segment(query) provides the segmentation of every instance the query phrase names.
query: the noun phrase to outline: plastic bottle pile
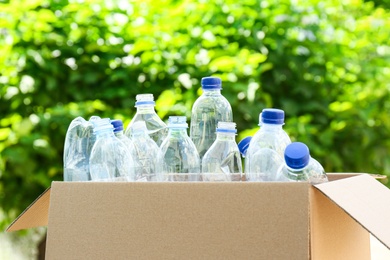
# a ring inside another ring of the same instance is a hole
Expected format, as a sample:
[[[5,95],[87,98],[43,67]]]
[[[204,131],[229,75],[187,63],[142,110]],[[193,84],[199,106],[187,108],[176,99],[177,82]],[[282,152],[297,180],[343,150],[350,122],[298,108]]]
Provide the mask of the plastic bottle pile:
[[[263,109],[259,116],[259,129],[253,137],[246,137],[237,145],[235,138],[237,132],[231,107],[227,99],[221,94],[222,82],[218,77],[204,77],[201,82],[203,93],[193,104],[190,122],[190,136],[187,132],[188,125],[186,116],[170,116],[167,125],[160,119],[155,110],[154,98],[152,94],[140,94],[136,96],[136,113],[124,132],[122,120],[93,116],[88,121],[80,117],[75,118],[70,124],[66,135],[64,147],[64,181],[255,181],[302,181],[318,183],[327,181],[327,176],[320,163],[310,156],[309,149],[305,144],[298,142],[291,143],[290,137],[283,129],[285,115],[283,110],[270,108]],[[245,160],[244,172],[242,158]]]

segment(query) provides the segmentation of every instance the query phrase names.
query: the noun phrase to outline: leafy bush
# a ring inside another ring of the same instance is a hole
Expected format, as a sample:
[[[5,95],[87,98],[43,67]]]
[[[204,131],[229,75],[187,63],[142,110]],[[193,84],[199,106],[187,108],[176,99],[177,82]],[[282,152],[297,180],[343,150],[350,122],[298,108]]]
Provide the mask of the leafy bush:
[[[169,115],[190,115],[192,104],[201,92],[199,81],[203,76],[214,75],[223,78],[223,93],[231,103],[239,132],[238,140],[257,131],[258,113],[265,107],[277,107],[286,110],[286,129],[292,139],[307,143],[313,156],[321,162],[327,171],[351,171],[390,174],[389,93],[390,84],[389,53],[390,15],[388,10],[374,7],[373,3],[360,0],[340,1],[263,1],[247,0],[187,1],[159,0],[139,2],[90,0],[79,1],[53,0],[14,1],[0,4],[2,10],[0,43],[3,47],[0,63],[0,153],[0,204],[7,216],[3,225],[13,218],[55,180],[62,180],[62,157],[64,137],[70,121],[77,116],[88,118],[93,115],[122,119],[127,125],[135,112],[134,105],[136,93],[153,93],[157,101],[157,111],[165,121]]]

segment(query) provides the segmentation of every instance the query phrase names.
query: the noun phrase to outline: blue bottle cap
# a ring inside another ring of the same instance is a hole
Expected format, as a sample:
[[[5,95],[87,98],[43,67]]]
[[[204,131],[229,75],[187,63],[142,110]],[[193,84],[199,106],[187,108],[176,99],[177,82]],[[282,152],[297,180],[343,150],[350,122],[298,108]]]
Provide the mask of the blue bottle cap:
[[[261,115],[260,113],[260,118],[259,122],[261,123],[272,124],[284,124],[284,111],[279,109],[267,108],[268,109],[263,109]]]
[[[124,127],[123,129],[123,124],[122,120],[118,119],[114,120],[112,120],[109,122],[113,125],[114,129],[114,133],[115,132],[123,131]]]
[[[310,158],[310,154],[309,149],[304,143],[298,142],[293,142],[286,147],[284,155],[287,166],[293,169],[301,169],[308,165]]]
[[[203,77],[201,81],[202,89],[221,89],[222,87],[222,82],[220,78],[216,77]]]
[[[246,137],[239,142],[238,145],[239,150],[243,157],[245,157],[247,149],[248,149],[250,142],[252,138],[253,137],[250,136]]]

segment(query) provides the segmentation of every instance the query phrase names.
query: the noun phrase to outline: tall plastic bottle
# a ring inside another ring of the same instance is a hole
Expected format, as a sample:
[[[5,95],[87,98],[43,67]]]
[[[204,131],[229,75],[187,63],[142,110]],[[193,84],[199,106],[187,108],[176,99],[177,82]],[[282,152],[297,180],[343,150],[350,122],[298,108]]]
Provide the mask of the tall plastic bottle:
[[[159,147],[166,136],[168,130],[166,124],[160,119],[155,110],[155,103],[154,99],[153,94],[138,94],[136,97],[136,101],[135,106],[137,110],[135,115],[127,127],[125,133],[127,137],[131,138],[132,127],[134,123],[140,121],[144,121],[148,130],[149,136],[156,142]]]
[[[89,159],[92,147],[94,143],[95,138],[93,134],[93,127],[91,122],[87,121],[81,117],[76,117],[70,124],[67,131],[65,139],[64,148],[63,160],[64,170],[64,181],[87,181],[91,180],[89,168]]]
[[[310,152],[308,147],[304,143],[298,142],[293,142],[287,146],[284,154],[285,162],[280,168],[277,174],[277,180],[280,181],[304,182],[307,181],[313,184],[323,183],[328,181],[327,176],[321,164],[316,160],[310,156]]]
[[[132,140],[123,134],[123,121],[119,119],[114,119],[116,120],[111,120],[110,122],[114,128],[113,131],[115,136],[125,144],[130,153],[132,157],[133,163],[132,167],[135,174],[135,180],[141,180],[142,178],[141,170],[142,170],[140,162],[138,159],[138,157],[135,146]]]
[[[216,139],[204,156],[202,160],[202,181],[240,181],[242,176],[242,163],[239,149],[235,140],[236,131],[236,124],[232,122],[218,122],[218,126],[216,130],[217,135]]]
[[[199,155],[194,144],[187,134],[188,125],[185,116],[170,116],[168,124],[168,135],[160,146],[159,154],[158,158],[160,159],[159,166],[161,167],[158,176],[158,181],[198,181],[200,178],[200,160]]]
[[[96,135],[96,141],[92,149],[90,159],[89,161],[91,177],[93,181],[135,181],[134,163],[130,152],[127,148],[125,144],[116,137],[113,132],[113,127],[108,118],[104,118],[93,121],[94,127],[94,132]]]
[[[201,82],[203,94],[193,103],[190,127],[190,136],[198,151],[201,159],[216,139],[216,135],[215,130],[219,121],[224,122],[233,122],[233,115],[231,106],[227,99],[221,94],[222,84],[221,79],[217,77],[203,77]]]
[[[287,145],[291,143],[291,141],[287,133],[283,130],[284,120],[284,110],[268,108],[263,110],[259,117],[259,124],[260,128],[253,137],[246,152],[245,163],[245,177],[247,181],[276,181],[276,175],[279,168],[284,162],[283,155],[284,157],[284,151]]]
[[[143,121],[139,121],[134,123],[132,127],[133,131],[131,133],[131,140],[134,145],[135,149],[135,156],[140,165],[140,173],[141,175],[139,179],[149,181],[156,181],[157,165],[158,158],[159,148],[156,143],[152,140],[148,134],[145,122]]]

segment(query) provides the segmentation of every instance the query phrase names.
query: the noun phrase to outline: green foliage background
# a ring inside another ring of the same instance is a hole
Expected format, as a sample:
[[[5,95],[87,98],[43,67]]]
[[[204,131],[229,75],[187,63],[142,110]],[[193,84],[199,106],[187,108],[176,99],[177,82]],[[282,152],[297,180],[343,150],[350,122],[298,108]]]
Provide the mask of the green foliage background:
[[[62,180],[62,156],[65,134],[70,121],[79,115],[87,119],[92,115],[123,119],[126,126],[134,114],[135,94],[152,92],[157,100],[157,113],[165,120],[171,115],[186,115],[189,119],[192,104],[201,93],[200,78],[213,75],[223,78],[223,93],[231,104],[239,133],[237,141],[258,130],[258,114],[265,107],[283,108],[287,114],[285,128],[293,140],[305,142],[310,148],[312,156],[322,163],[327,172],[366,172],[390,175],[390,98],[389,94],[390,84],[390,12],[387,1],[365,2],[361,0],[295,1],[218,0],[214,1],[174,0],[120,1],[108,0],[36,0],[22,1],[14,0],[0,3],[0,203],[5,219],[1,225],[5,226],[55,180]]]

